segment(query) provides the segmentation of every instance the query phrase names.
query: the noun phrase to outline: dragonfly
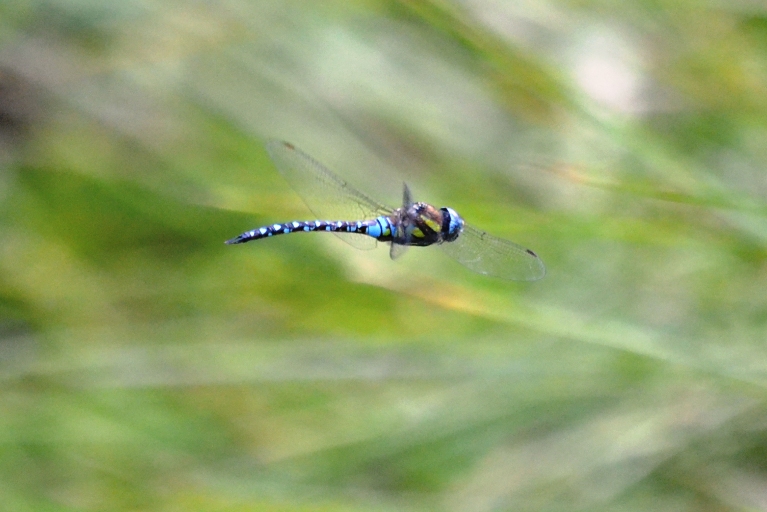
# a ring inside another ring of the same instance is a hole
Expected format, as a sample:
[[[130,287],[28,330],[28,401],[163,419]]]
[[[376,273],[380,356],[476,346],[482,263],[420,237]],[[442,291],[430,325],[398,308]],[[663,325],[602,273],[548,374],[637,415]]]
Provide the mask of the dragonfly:
[[[413,201],[409,187],[404,183],[402,205],[397,208],[388,207],[370,198],[350,185],[313,158],[290,143],[282,141],[271,141],[266,144],[267,151],[279,172],[304,201],[313,214],[324,220],[296,221],[272,224],[247,231],[225,242],[227,244],[240,244],[284,234],[303,232],[331,232],[358,249],[373,249],[380,242],[390,243],[390,258],[397,259],[410,247],[437,246],[468,269],[481,274],[509,280],[532,281],[540,279],[545,275],[545,265],[535,252],[510,241],[493,236],[466,223],[454,209],[449,207],[437,208],[427,203]]]

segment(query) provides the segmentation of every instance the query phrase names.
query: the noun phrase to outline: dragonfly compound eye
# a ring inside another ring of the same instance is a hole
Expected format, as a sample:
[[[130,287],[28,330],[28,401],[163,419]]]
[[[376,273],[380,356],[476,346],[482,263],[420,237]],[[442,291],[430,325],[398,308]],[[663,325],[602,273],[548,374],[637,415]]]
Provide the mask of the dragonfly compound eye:
[[[464,223],[463,219],[458,215],[456,211],[449,207],[445,207],[440,209],[443,214],[442,233],[443,239],[448,242],[451,242],[457,239],[463,229]]]

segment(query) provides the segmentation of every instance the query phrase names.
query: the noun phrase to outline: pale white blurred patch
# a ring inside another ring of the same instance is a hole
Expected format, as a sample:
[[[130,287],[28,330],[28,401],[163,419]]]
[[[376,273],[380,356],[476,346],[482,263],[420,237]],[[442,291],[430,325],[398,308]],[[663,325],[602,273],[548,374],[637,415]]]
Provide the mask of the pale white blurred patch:
[[[646,106],[642,99],[642,92],[644,88],[644,81],[641,71],[641,57],[638,47],[624,35],[614,31],[596,29],[588,31],[584,38],[574,47],[570,55],[570,68],[576,82],[585,93],[598,104],[611,110],[624,113],[638,113],[646,110]]]
[[[648,106],[643,93],[647,86],[642,67],[641,42],[635,41],[631,34],[616,24],[609,28],[596,23],[576,10],[546,2],[512,2],[476,0],[467,0],[464,4],[478,21],[512,43],[539,54],[557,65],[569,70],[576,85],[592,100],[603,108],[622,113],[637,113],[646,111]]]

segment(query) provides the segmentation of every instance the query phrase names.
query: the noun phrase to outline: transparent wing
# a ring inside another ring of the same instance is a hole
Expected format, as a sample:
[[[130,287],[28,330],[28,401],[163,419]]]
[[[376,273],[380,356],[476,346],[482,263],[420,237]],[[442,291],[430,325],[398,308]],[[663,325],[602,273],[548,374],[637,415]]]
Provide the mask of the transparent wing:
[[[408,242],[410,237],[405,237],[405,244],[397,244],[392,242],[390,248],[390,258],[393,260],[397,259],[403,255],[407,250],[409,246]],[[407,211],[407,210],[413,202],[412,194],[407,184],[403,182],[403,190],[402,211]],[[401,226],[397,225],[396,228],[401,230]]]
[[[391,243],[390,248],[390,258],[393,260],[400,258],[407,250],[408,246],[406,245]]]
[[[449,255],[468,268],[481,274],[494,276],[499,278],[511,280],[532,281],[540,279],[545,275],[545,266],[539,257],[531,251],[510,241],[495,237],[470,226],[466,225],[461,233],[455,241],[443,243],[439,246]]]
[[[280,173],[303,200],[309,208],[319,220],[340,220],[349,221],[370,219],[391,213],[392,209],[378,203],[352,187],[321,164],[289,143],[281,141],[269,141],[265,147]],[[374,238],[363,235],[347,233],[333,233],[344,241],[359,249],[373,249],[377,243]]]

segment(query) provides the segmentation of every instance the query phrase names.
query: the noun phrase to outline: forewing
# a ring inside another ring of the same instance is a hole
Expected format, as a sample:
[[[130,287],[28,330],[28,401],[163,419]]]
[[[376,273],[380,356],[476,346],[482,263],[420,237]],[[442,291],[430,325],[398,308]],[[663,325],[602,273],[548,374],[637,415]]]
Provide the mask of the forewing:
[[[289,143],[281,141],[269,141],[265,147],[280,173],[303,200],[309,208],[319,220],[337,220],[352,221],[370,219],[390,213],[392,209],[380,204],[353,188],[346,182],[310,156],[299,150]],[[344,241],[359,249],[373,249],[376,245],[376,239],[364,235],[345,233],[333,233]]]
[[[545,266],[539,257],[532,251],[510,241],[495,237],[467,225],[455,241],[442,243],[440,247],[449,255],[468,268],[478,273],[509,280],[532,281],[540,279],[545,275]]]
[[[390,248],[390,258],[393,260],[400,258],[408,249],[410,240],[410,232],[402,224],[401,216],[399,215],[394,217],[395,232],[392,234],[394,239],[398,239],[402,241],[402,243],[396,243],[392,242]],[[400,211],[402,216],[406,214],[413,203],[412,194],[407,184],[403,182],[403,197]]]

